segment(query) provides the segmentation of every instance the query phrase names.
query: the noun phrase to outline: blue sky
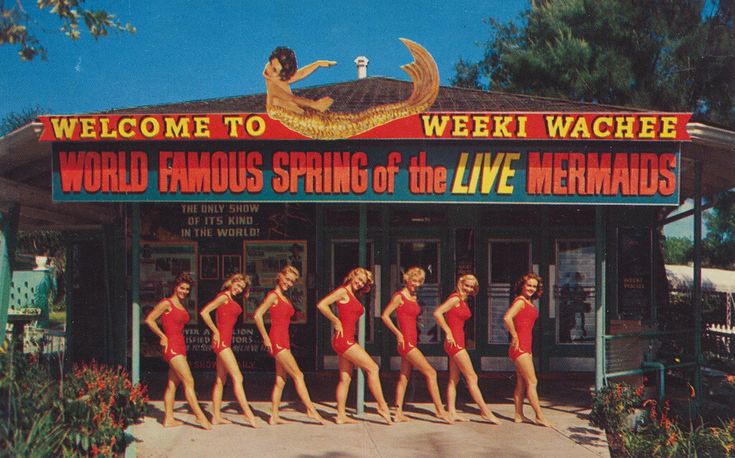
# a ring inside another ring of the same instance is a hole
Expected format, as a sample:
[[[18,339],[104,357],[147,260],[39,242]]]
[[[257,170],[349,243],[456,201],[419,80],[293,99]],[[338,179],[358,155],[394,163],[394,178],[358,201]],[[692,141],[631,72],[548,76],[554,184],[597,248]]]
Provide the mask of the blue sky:
[[[336,60],[336,67],[319,70],[296,86],[309,86],[345,81],[356,77],[354,58],[363,54],[370,59],[368,74],[408,79],[399,67],[412,59],[398,38],[403,37],[419,42],[434,56],[439,68],[442,84],[447,86],[459,57],[472,61],[479,60],[490,30],[486,20],[491,17],[499,21],[518,20],[521,12],[529,7],[529,1],[476,0],[440,1],[355,1],[335,2],[270,0],[238,1],[112,1],[88,0],[88,7],[106,9],[137,28],[136,35],[117,33],[96,41],[87,34],[74,43],[56,32],[60,24],[49,13],[36,11],[35,1],[25,0],[25,5],[33,15],[32,27],[48,51],[48,61],[21,62],[14,47],[0,46],[0,116],[38,106],[56,114],[68,114],[265,92],[261,71],[274,46],[286,45],[294,49],[301,65],[320,59]],[[691,236],[691,218],[666,226],[667,235]]]
[[[59,27],[48,13],[37,13],[35,1],[25,0],[26,5],[38,21],[39,37],[48,50],[48,61],[20,62],[15,47],[0,46],[0,117],[37,105],[59,115],[161,103],[204,99],[265,92],[261,71],[274,46],[285,45],[294,49],[301,65],[320,59],[336,60],[338,65],[329,69],[321,69],[300,84],[306,86],[345,81],[356,77],[354,58],[363,54],[370,59],[368,74],[408,79],[400,67],[412,59],[398,38],[403,37],[417,41],[430,51],[437,62],[443,84],[448,84],[455,63],[461,57],[477,61],[482,55],[482,44],[489,36],[488,16],[503,21],[518,18],[518,14],[529,5],[529,1],[347,1],[343,2],[287,1],[114,1],[89,0],[87,5],[106,9],[137,28],[137,35],[114,34],[97,42],[88,35],[74,43],[57,33],[42,33]]]

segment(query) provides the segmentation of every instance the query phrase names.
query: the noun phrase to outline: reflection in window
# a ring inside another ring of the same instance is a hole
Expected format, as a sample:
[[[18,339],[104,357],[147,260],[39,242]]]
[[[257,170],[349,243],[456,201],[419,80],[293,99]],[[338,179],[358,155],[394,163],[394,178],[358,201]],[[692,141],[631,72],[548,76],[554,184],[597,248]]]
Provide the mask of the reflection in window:
[[[556,320],[557,324],[557,343],[590,344],[594,342],[595,334],[594,306],[595,302],[595,245],[593,240],[582,240],[566,241],[558,240],[556,246],[557,260],[556,258],[557,272],[556,284],[553,293],[557,308]]]

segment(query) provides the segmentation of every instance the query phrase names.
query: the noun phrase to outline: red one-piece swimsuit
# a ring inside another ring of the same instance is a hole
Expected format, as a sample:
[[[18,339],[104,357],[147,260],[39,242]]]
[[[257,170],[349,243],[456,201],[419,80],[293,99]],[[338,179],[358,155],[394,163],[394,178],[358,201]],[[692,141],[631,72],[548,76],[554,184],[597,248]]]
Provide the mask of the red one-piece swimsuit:
[[[188,311],[182,308],[178,308],[170,299],[166,299],[169,301],[170,309],[161,315],[161,320],[164,333],[168,340],[168,345],[164,352],[164,358],[167,363],[175,357],[181,355],[186,356],[186,347],[183,332],[184,326],[189,322],[190,318]]]
[[[343,333],[341,337],[334,335],[331,343],[333,350],[340,356],[353,345],[355,344],[356,323],[360,317],[364,312],[364,307],[349,289],[345,288],[348,294],[348,301],[345,303],[337,302],[338,314],[339,319],[342,325]]]
[[[397,350],[400,355],[404,357],[417,346],[418,335],[417,334],[417,318],[421,313],[421,309],[417,301],[409,299],[399,291],[393,297],[401,295],[402,303],[396,310],[397,321],[404,340],[404,345],[397,345]]]
[[[294,314],[295,310],[290,301],[283,298],[273,290],[270,294],[276,295],[276,302],[270,308],[271,325],[269,331],[269,336],[272,347],[271,356],[275,357],[280,352],[290,348],[289,326],[291,318]]]
[[[464,324],[472,315],[471,311],[466,301],[460,299],[459,305],[446,312],[445,319],[451,331],[456,344],[457,345],[451,346],[445,339],[444,346],[444,350],[450,358],[460,351],[465,349],[465,345]],[[453,293],[448,299],[458,295],[457,293]]]
[[[234,326],[242,312],[242,307],[225,292],[221,292],[217,297],[218,298],[223,295],[227,298],[226,302],[217,308],[216,313],[217,327],[220,334],[219,346],[215,346],[214,342],[212,342],[213,351],[218,354],[223,350],[231,347],[232,337]]]
[[[519,312],[514,316],[513,320],[514,326],[518,336],[519,342],[519,349],[514,349],[510,345],[508,353],[511,360],[514,361],[523,354],[527,353],[532,354],[532,330],[539,313],[535,306],[527,301],[524,297],[520,296],[515,300],[523,300],[523,306]]]

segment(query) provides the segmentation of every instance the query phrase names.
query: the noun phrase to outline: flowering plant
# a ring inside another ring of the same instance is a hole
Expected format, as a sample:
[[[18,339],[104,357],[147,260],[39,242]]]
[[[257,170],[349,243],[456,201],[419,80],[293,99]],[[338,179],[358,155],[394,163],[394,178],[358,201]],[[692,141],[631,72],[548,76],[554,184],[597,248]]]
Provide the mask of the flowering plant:
[[[718,427],[705,425],[691,426],[683,428],[671,417],[669,401],[664,402],[661,406],[651,399],[644,404],[649,410],[646,422],[635,432],[623,432],[623,446],[626,456],[667,457],[689,457],[693,456],[710,457],[726,457],[735,456],[735,438],[733,434],[735,427],[735,421],[731,420]]]
[[[73,450],[94,456],[100,455],[107,456],[125,449],[124,431],[129,425],[134,423],[144,415],[148,399],[144,385],[133,385],[127,374],[121,367],[112,368],[94,362],[75,366],[63,387],[65,404],[64,414],[70,430],[64,445],[66,450]]]
[[[633,413],[634,409],[640,407],[643,401],[642,395],[645,387],[642,384],[635,388],[626,383],[616,383],[606,386],[594,393],[592,403],[592,410],[590,416],[590,420],[592,424],[614,434],[618,433],[622,430],[627,418],[629,414]]]

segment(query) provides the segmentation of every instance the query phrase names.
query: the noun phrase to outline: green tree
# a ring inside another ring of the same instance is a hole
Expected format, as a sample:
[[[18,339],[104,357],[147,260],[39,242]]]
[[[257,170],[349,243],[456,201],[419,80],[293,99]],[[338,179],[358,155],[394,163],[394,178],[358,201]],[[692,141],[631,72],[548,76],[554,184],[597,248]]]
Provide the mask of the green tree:
[[[707,265],[713,267],[727,269],[731,269],[735,268],[735,190],[731,190],[721,194],[718,197],[712,210],[704,215],[705,224],[708,230],[707,234],[703,241],[703,256]]]
[[[22,0],[8,1],[0,0],[0,45],[18,46],[21,60],[31,60],[38,56],[46,60],[47,53],[37,37],[37,33],[32,30],[31,26],[37,26],[37,22],[33,18],[33,12],[47,12],[56,16],[61,23],[60,31],[71,40],[78,40],[82,34],[80,24],[84,26],[95,39],[106,36],[112,31],[120,31],[135,33],[135,28],[129,24],[123,24],[112,14],[106,11],[88,9],[83,6],[85,0],[39,0],[35,2],[37,11],[25,7]]]
[[[664,259],[666,264],[685,265],[692,261],[693,249],[693,241],[686,237],[666,237],[664,244]]]
[[[35,106],[24,109],[18,112],[11,112],[0,119],[0,137],[5,135],[35,120],[38,116],[48,112],[48,111],[37,105]]]
[[[520,24],[489,21],[491,31],[483,59],[475,63],[459,62],[453,82],[460,87],[479,85],[487,89],[565,98],[574,100],[641,107],[671,111],[691,111],[712,121],[735,127],[735,85],[732,78],[735,73],[735,3],[731,0],[605,0],[548,0],[533,3],[532,7],[524,13]]]

